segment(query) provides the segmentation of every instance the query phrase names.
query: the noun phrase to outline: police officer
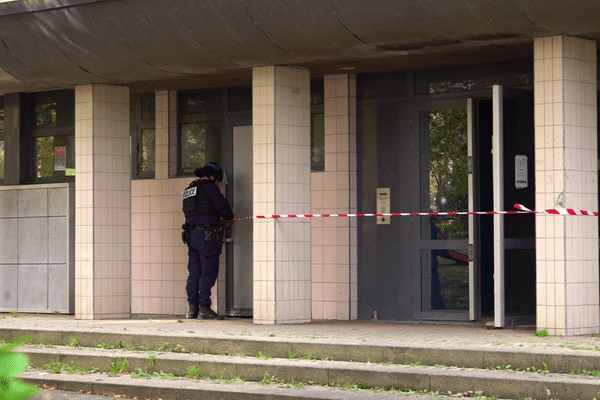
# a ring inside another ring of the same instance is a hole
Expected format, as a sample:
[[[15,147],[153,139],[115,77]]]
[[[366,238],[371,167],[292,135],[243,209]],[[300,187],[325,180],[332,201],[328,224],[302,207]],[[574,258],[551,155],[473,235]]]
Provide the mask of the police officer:
[[[215,162],[209,162],[202,168],[196,168],[195,175],[200,178],[194,181],[182,194],[183,206],[186,222],[183,226],[184,242],[188,243],[188,269],[189,273],[186,288],[189,306],[189,311],[185,318],[213,319],[221,320],[225,318],[211,310],[211,290],[217,279],[219,264],[219,257],[222,248],[223,228],[220,220],[231,221],[234,217],[233,212],[216,183],[223,180],[223,172],[220,166]]]

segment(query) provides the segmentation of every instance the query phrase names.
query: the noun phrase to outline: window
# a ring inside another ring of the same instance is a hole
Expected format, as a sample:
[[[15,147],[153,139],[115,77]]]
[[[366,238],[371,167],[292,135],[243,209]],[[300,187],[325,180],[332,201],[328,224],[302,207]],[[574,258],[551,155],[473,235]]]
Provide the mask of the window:
[[[31,176],[33,180],[56,181],[72,180],[75,173],[75,149],[74,120],[75,116],[74,101],[74,92],[70,90],[61,90],[32,94],[33,111],[32,116],[32,139],[33,163],[31,167]]]
[[[310,128],[311,134],[311,171],[323,171],[324,169],[325,150],[324,141],[324,82],[322,78],[311,80],[311,124]]]
[[[203,166],[208,162],[220,159],[221,151],[221,131],[220,122],[204,122],[181,124],[181,165],[184,170],[188,171]]]
[[[481,65],[466,67],[456,67],[418,71],[415,74],[415,94],[426,94],[470,91],[488,89],[497,84],[507,87],[533,86],[533,71],[531,61],[516,61],[509,64],[497,64]]]
[[[135,157],[132,157],[132,164],[133,178],[154,178],[155,174],[155,157],[156,153],[155,132],[155,98],[154,94],[149,94],[145,95],[132,95],[130,101],[130,131],[135,151]]]
[[[0,97],[0,184],[2,184],[4,180],[5,172],[5,160],[4,129],[4,106],[3,97]]]
[[[207,162],[214,161],[223,165],[222,144],[224,140],[224,129],[228,117],[236,115],[241,109],[245,113],[249,103],[251,109],[251,90],[241,90],[246,87],[238,88],[219,88],[180,92],[178,97],[179,123],[179,151],[178,174],[192,174],[195,169],[204,166]]]

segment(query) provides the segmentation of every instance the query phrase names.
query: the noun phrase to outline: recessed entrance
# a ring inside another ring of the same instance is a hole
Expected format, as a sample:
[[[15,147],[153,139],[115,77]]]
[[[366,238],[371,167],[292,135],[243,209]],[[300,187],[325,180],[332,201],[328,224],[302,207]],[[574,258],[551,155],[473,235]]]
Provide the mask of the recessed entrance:
[[[533,99],[531,91],[504,90],[504,99],[493,101],[491,91],[478,93],[478,98],[449,98],[437,101],[391,102],[361,105],[361,184],[363,189],[359,203],[363,205],[361,212],[372,212],[378,188],[389,188],[390,212],[405,212],[438,213],[494,210],[492,149],[495,118],[501,118],[504,123],[502,174],[504,202],[500,211],[513,210],[515,202],[534,207]],[[359,318],[391,320],[475,320],[501,313],[507,317],[506,324],[532,320],[535,314],[535,229],[533,215],[504,215],[503,249],[494,249],[494,220],[492,216],[437,216],[394,217],[386,225],[364,218],[359,220]],[[501,274],[495,273],[495,253],[505,256]],[[494,276],[502,288],[498,297],[498,287],[494,288]]]

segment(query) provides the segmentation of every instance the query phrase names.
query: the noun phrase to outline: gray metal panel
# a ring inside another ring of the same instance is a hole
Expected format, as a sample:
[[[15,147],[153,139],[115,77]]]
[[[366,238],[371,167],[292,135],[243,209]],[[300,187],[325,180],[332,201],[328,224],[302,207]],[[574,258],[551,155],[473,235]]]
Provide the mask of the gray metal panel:
[[[69,187],[64,187],[60,188],[48,188],[48,216],[69,216],[69,211],[68,207],[69,203]]]
[[[9,265],[0,265],[0,309],[11,310],[17,310],[17,265],[13,264]]]
[[[411,320],[411,304],[413,293],[411,289],[411,233],[412,217],[405,218],[392,218],[390,225],[377,225],[375,218],[361,218],[357,219],[358,229],[358,263],[357,267],[358,315],[358,319],[373,319],[376,313],[379,320]],[[358,212],[370,212],[376,209],[376,187],[390,187],[390,210],[411,210],[410,166],[411,160],[410,127],[404,122],[408,120],[408,108],[406,103],[398,102],[389,104],[362,105],[359,110],[362,117],[361,135],[358,148],[360,170],[359,175]]]
[[[0,241],[0,264],[6,264],[17,263],[18,259],[18,254],[17,219],[4,219],[0,218],[0,234],[2,238]]]
[[[3,207],[0,207],[0,218],[7,217],[17,217],[17,192],[14,190],[0,190],[0,203]]]
[[[68,258],[68,221],[67,217],[48,217],[48,262],[53,263],[66,263]]]
[[[69,280],[67,264],[50,264],[48,267],[48,288],[50,288],[47,301],[47,309],[51,311],[60,311],[69,312],[69,299],[73,294],[69,292],[69,286],[68,282]]]
[[[18,190],[18,217],[34,217],[47,216],[48,212],[48,208],[47,189],[43,188],[39,189],[26,189]]]
[[[48,263],[48,218],[20,218],[18,224],[18,263]]]
[[[18,270],[18,309],[25,310],[38,311],[47,309],[48,288],[48,265],[19,265]]]

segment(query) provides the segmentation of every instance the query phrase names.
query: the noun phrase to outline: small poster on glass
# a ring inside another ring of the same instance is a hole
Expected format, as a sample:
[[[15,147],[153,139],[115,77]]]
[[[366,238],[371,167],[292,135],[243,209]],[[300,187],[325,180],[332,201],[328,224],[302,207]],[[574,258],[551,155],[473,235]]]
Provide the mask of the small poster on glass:
[[[66,169],[66,146],[63,146],[59,147],[54,147],[54,171],[65,171]]]

